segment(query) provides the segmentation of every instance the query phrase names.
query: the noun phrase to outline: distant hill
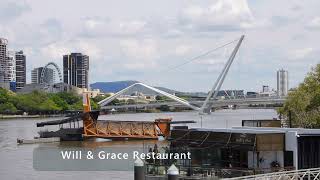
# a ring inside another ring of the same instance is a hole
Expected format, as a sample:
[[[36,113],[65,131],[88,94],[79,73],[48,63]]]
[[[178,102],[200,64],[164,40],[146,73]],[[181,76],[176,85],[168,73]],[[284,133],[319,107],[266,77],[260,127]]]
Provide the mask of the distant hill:
[[[111,93],[109,92],[115,93],[133,84],[138,82],[139,81],[129,80],[127,81],[123,81],[105,82],[97,82],[90,85],[91,88],[94,89],[100,89],[102,92],[107,93]],[[127,94],[129,95],[135,92],[140,92],[144,94],[152,95],[156,95],[157,93],[151,90],[145,88],[141,86],[137,86],[135,87],[126,93]],[[154,87],[156,88],[171,94],[175,93],[179,93],[181,92],[177,91],[162,87]]]

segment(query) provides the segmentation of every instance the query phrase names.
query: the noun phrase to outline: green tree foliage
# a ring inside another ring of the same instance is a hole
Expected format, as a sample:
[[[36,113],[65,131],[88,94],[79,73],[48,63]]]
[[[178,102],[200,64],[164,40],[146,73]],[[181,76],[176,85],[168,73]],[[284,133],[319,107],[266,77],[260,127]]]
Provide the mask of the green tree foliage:
[[[116,105],[121,104],[125,104],[125,100],[121,100],[121,102],[119,99],[115,99],[109,103],[111,104],[109,105]]]
[[[165,96],[158,95],[154,98],[158,101],[171,101],[173,100]]]
[[[60,107],[61,110],[68,110],[69,108],[69,104],[65,101],[66,100],[62,98],[64,97],[61,97],[59,93],[57,94],[51,94],[50,99],[59,107]]]
[[[82,110],[83,108],[83,102],[82,101],[79,101],[75,102],[76,103],[70,105],[69,108],[69,110]]]
[[[66,110],[83,110],[82,97],[73,93],[64,92],[53,94],[43,92],[35,91],[31,93],[25,94],[15,94],[8,91],[4,89],[0,88],[0,114],[11,114],[15,113],[19,111],[24,112],[35,113]],[[91,99],[91,106],[93,110],[99,109],[99,105],[95,101]]]
[[[78,101],[82,101],[82,97],[79,96],[73,93],[69,92],[61,92],[56,94],[61,98],[65,100],[64,101],[68,104],[74,104],[80,102]]]
[[[0,102],[1,104],[7,102],[8,100],[8,94],[6,90],[1,88],[0,89]]]
[[[158,95],[154,98],[158,101],[164,100],[163,96],[160,96]]]
[[[39,111],[57,111],[63,109],[57,105],[52,99],[47,99],[43,102],[42,102],[38,108],[41,110]]]
[[[1,103],[0,106],[0,113],[3,114],[13,114],[17,112],[17,110],[15,106],[11,103],[9,102],[4,102],[6,103]]]
[[[90,102],[92,110],[99,110],[100,108],[100,106],[92,99],[90,99]]]
[[[93,97],[93,101],[97,103],[106,98],[110,96],[111,95],[107,95],[101,96],[103,95],[100,95],[96,96],[94,99]]]
[[[286,101],[283,107],[278,109],[278,113],[284,115],[282,116],[288,117],[289,111],[291,111],[293,125],[297,127],[314,128],[320,128],[320,64],[313,68],[311,72],[306,76],[303,82],[297,88],[290,92]]]

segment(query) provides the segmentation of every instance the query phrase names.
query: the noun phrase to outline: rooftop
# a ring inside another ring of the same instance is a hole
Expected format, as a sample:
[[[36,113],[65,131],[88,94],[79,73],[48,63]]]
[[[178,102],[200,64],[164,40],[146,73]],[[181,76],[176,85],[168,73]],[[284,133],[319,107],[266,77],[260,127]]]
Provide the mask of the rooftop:
[[[298,135],[320,135],[320,129],[315,129],[295,128],[286,128],[266,127],[233,127],[231,128],[217,128],[211,129],[199,128],[191,129],[189,130],[202,131],[218,132],[237,133],[257,134],[281,133],[285,133],[290,132],[296,133]]]

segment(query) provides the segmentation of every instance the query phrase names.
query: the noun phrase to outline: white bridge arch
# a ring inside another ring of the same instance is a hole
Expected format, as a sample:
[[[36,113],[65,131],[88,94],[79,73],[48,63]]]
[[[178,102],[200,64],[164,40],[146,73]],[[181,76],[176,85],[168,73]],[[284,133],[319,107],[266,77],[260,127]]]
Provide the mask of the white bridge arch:
[[[200,110],[200,108],[191,104],[187,101],[183,99],[168,93],[153,87],[147,85],[142,83],[135,83],[122,90],[107,98],[97,103],[101,106],[104,106],[111,102],[115,99],[121,95],[125,93],[129,90],[135,87],[135,86],[139,86],[139,85],[156,92],[169,98],[180,103],[189,107],[195,110]]]

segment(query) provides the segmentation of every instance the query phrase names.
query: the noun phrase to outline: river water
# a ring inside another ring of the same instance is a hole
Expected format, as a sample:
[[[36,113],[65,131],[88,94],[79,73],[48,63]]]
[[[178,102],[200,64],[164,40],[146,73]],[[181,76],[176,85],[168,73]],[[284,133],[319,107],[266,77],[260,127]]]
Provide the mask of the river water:
[[[38,147],[43,145],[38,144],[22,145],[17,145],[16,140],[18,138],[31,139],[36,136],[39,130],[36,126],[37,122],[48,120],[53,120],[53,118],[49,118],[47,119],[22,119],[0,120],[0,180],[25,179],[41,179],[45,180],[50,179],[70,179],[85,180],[92,179],[115,180],[128,180],[133,179],[133,172],[127,171],[54,171],[37,171],[33,169],[33,150]],[[153,119],[171,117],[175,121],[195,120],[197,123],[188,125],[191,127],[196,128],[230,128],[236,126],[241,126],[241,120],[266,119],[276,118],[277,114],[274,110],[266,109],[262,109],[246,110],[242,109],[240,110],[223,110],[214,112],[210,115],[207,115],[200,117],[197,112],[185,112],[163,113],[150,113],[128,114],[104,115],[99,117],[100,120],[122,120],[145,121],[153,121]],[[85,146],[94,147],[120,147],[141,146],[146,143],[155,144],[154,140],[150,142],[134,141],[100,142],[93,141],[85,142],[63,142],[46,144],[49,146],[54,146],[81,147]]]

